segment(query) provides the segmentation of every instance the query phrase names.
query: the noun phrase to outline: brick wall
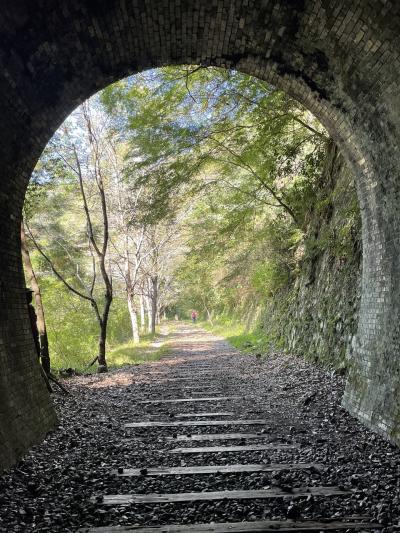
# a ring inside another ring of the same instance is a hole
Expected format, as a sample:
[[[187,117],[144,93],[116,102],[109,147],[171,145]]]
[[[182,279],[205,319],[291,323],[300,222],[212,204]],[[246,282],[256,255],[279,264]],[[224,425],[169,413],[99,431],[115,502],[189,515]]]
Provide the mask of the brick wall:
[[[353,366],[344,401],[349,410],[374,427],[399,440],[400,434],[397,400],[400,387],[400,324],[400,282],[399,157],[397,148],[400,124],[399,3],[392,0],[186,0],[4,0],[0,14],[0,92],[0,156],[2,173],[0,187],[0,382],[0,466],[10,464],[28,446],[39,439],[54,423],[53,411],[40,380],[29,334],[22,292],[23,285],[19,253],[19,218],[25,188],[34,164],[54,130],[78,103],[111,82],[142,69],[173,63],[202,63],[235,68],[262,78],[285,90],[304,104],[321,120],[344,153],[355,174],[363,221],[363,275],[359,327],[351,354]]]

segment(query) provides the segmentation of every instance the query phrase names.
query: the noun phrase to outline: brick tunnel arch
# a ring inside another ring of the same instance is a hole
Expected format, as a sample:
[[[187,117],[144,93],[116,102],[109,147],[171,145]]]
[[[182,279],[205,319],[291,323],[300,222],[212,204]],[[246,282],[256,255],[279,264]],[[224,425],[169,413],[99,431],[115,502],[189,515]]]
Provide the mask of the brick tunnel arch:
[[[363,223],[363,260],[362,297],[357,337],[350,351],[352,366],[343,402],[349,411],[399,443],[400,437],[400,414],[397,402],[400,390],[400,241],[400,216],[397,204],[400,198],[400,157],[397,150],[400,125],[400,38],[400,7],[384,0],[336,0],[196,0],[62,0],[56,4],[48,0],[7,0],[0,15],[1,38],[0,47],[1,134],[0,153],[2,172],[0,189],[0,469],[11,464],[32,444],[39,441],[55,423],[55,416],[40,376],[27,319],[20,252],[19,225],[25,190],[33,167],[52,134],[71,110],[96,91],[117,80],[144,69],[170,64],[201,64],[233,68],[260,78],[284,90],[297,99],[319,118],[344,153],[355,175]]]

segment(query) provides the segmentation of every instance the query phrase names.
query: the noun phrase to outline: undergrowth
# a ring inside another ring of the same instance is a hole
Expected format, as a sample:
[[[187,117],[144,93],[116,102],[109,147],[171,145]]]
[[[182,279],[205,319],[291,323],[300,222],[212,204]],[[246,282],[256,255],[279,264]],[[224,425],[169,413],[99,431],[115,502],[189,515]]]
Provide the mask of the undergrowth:
[[[116,369],[128,365],[136,365],[159,360],[168,353],[169,348],[168,344],[169,332],[166,334],[157,333],[154,335],[149,334],[141,336],[140,342],[136,345],[132,340],[110,347],[106,355],[109,369]],[[87,356],[76,353],[75,356],[64,357],[57,355],[51,359],[51,365],[53,369],[57,371],[66,368],[72,368],[79,372],[96,372],[96,364],[88,368],[90,361]]]
[[[111,350],[108,355],[108,364],[109,368],[118,368],[126,365],[139,364],[158,360],[169,352],[168,351],[167,336],[151,335],[147,335],[142,338],[139,344],[135,344],[131,341],[117,346]],[[159,341],[154,345],[155,341]]]

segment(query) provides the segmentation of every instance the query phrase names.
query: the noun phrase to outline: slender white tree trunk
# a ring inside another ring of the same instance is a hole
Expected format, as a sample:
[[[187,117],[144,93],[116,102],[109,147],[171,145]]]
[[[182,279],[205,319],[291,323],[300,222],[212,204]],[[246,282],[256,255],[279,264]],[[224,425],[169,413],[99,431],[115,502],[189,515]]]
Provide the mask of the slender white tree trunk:
[[[125,284],[127,299],[128,309],[131,321],[132,335],[133,342],[136,344],[140,342],[139,328],[138,325],[137,312],[135,302],[135,286],[136,272],[133,280],[132,276],[130,258],[129,242],[128,233],[126,233],[125,240]]]
[[[138,323],[137,313],[133,296],[130,294],[128,294],[128,306],[130,317],[132,330],[132,334],[133,340],[135,344],[140,342],[139,330]]]
[[[151,333],[155,335],[155,331],[157,320],[158,295],[158,277],[156,276],[151,277],[149,285],[150,285],[151,303]]]
[[[145,332],[145,312],[144,299],[143,295],[140,295],[140,325],[142,333],[144,330]]]
[[[150,298],[147,301],[147,307],[148,323],[147,325],[148,333],[152,333],[153,331],[153,321],[152,308]]]
[[[147,316],[147,331],[148,333],[152,333],[153,329],[153,324],[152,305],[151,298],[148,296],[145,297]]]

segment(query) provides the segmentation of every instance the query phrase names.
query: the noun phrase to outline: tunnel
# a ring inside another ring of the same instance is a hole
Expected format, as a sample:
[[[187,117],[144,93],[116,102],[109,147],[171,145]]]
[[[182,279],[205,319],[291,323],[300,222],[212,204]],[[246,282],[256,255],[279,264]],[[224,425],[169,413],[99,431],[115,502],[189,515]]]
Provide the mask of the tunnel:
[[[32,445],[39,442],[57,423],[48,393],[41,377],[28,321],[20,249],[20,223],[25,191],[35,164],[51,136],[73,109],[97,91],[117,80],[145,69],[176,64],[215,66],[238,70],[259,78],[286,92],[305,106],[320,120],[347,159],[355,178],[362,216],[363,252],[361,304],[357,334],[348,351],[350,369],[343,404],[350,413],[394,442],[400,443],[400,321],[400,215],[398,207],[400,196],[400,157],[398,147],[400,117],[400,5],[386,0],[336,0],[178,0],[61,0],[56,3],[49,0],[5,0],[1,12],[0,151],[2,174],[0,189],[0,300],[0,469],[11,465]]]

